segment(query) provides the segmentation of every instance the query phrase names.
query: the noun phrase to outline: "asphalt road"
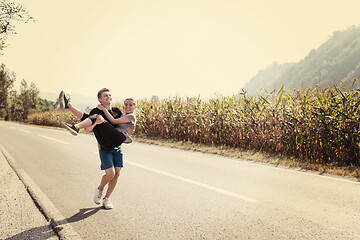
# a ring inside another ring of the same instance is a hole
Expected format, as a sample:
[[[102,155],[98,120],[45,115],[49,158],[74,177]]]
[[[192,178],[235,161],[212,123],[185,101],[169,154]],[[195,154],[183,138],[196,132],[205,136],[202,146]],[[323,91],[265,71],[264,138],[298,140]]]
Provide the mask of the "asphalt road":
[[[248,161],[136,143],[123,146],[125,165],[120,177],[118,185],[111,198],[115,209],[106,210],[93,203],[93,194],[102,175],[95,137],[90,134],[81,134],[75,138],[64,130],[55,130],[0,121],[0,143],[60,212],[78,234],[84,239],[360,239],[360,183],[344,178],[327,176]]]

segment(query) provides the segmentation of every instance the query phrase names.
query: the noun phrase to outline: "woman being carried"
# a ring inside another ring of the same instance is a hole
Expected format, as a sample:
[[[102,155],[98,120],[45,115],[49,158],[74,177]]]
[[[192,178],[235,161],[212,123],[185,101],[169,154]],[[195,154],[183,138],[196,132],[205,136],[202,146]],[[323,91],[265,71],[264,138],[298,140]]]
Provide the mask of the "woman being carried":
[[[89,115],[75,108],[69,101],[62,90],[59,99],[61,109],[69,108],[72,113],[79,118],[82,122],[75,124],[69,124],[64,122],[60,123],[72,134],[76,136],[80,129],[84,128],[86,131],[90,131],[97,127],[95,134],[101,148],[109,150],[124,143],[130,143],[133,141],[129,133],[129,129],[134,129],[136,124],[136,119],[134,112],[136,109],[136,104],[133,98],[127,98],[124,102],[125,114],[122,114],[119,108],[111,108],[110,111],[101,104],[97,105],[97,109],[92,110]]]

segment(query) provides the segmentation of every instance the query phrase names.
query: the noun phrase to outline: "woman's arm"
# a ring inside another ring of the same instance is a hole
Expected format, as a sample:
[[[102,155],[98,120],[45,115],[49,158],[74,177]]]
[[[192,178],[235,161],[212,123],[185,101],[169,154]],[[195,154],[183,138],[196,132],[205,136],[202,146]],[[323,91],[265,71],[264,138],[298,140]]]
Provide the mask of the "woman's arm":
[[[104,112],[107,118],[112,124],[116,124],[127,123],[131,122],[129,118],[126,116],[125,116],[118,118],[115,119],[109,112],[106,108],[101,105],[99,105],[98,108]]]

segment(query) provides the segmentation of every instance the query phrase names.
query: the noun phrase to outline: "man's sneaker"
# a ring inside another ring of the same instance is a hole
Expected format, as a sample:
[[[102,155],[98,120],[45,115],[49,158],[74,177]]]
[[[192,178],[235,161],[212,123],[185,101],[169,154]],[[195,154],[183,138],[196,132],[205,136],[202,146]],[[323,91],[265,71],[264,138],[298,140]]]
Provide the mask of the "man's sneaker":
[[[77,136],[77,135],[79,131],[79,129],[74,126],[76,125],[72,124],[68,124],[64,122],[61,122],[61,125],[69,131],[72,135]]]
[[[110,202],[109,198],[106,198],[106,196],[103,200],[103,205],[105,209],[112,209],[113,207],[112,203]]]
[[[64,91],[61,91],[59,95],[59,104],[61,109],[63,110],[69,108],[68,104],[70,100],[70,97],[69,96],[65,96],[65,95]]]
[[[102,196],[102,191],[97,188],[96,188],[94,196],[94,201],[96,204],[100,204],[100,203]]]

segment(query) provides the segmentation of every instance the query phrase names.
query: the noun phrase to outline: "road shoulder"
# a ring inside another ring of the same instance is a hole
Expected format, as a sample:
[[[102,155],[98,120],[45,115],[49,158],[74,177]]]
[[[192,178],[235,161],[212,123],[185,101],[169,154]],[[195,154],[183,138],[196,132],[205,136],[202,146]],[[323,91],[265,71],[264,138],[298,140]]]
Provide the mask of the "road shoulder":
[[[59,239],[52,229],[49,222],[45,218],[44,216],[37,207],[27,191],[24,185],[7,161],[1,150],[0,152],[0,188],[2,193],[0,195],[0,217],[1,221],[0,228],[0,239],[50,239],[52,240]]]

